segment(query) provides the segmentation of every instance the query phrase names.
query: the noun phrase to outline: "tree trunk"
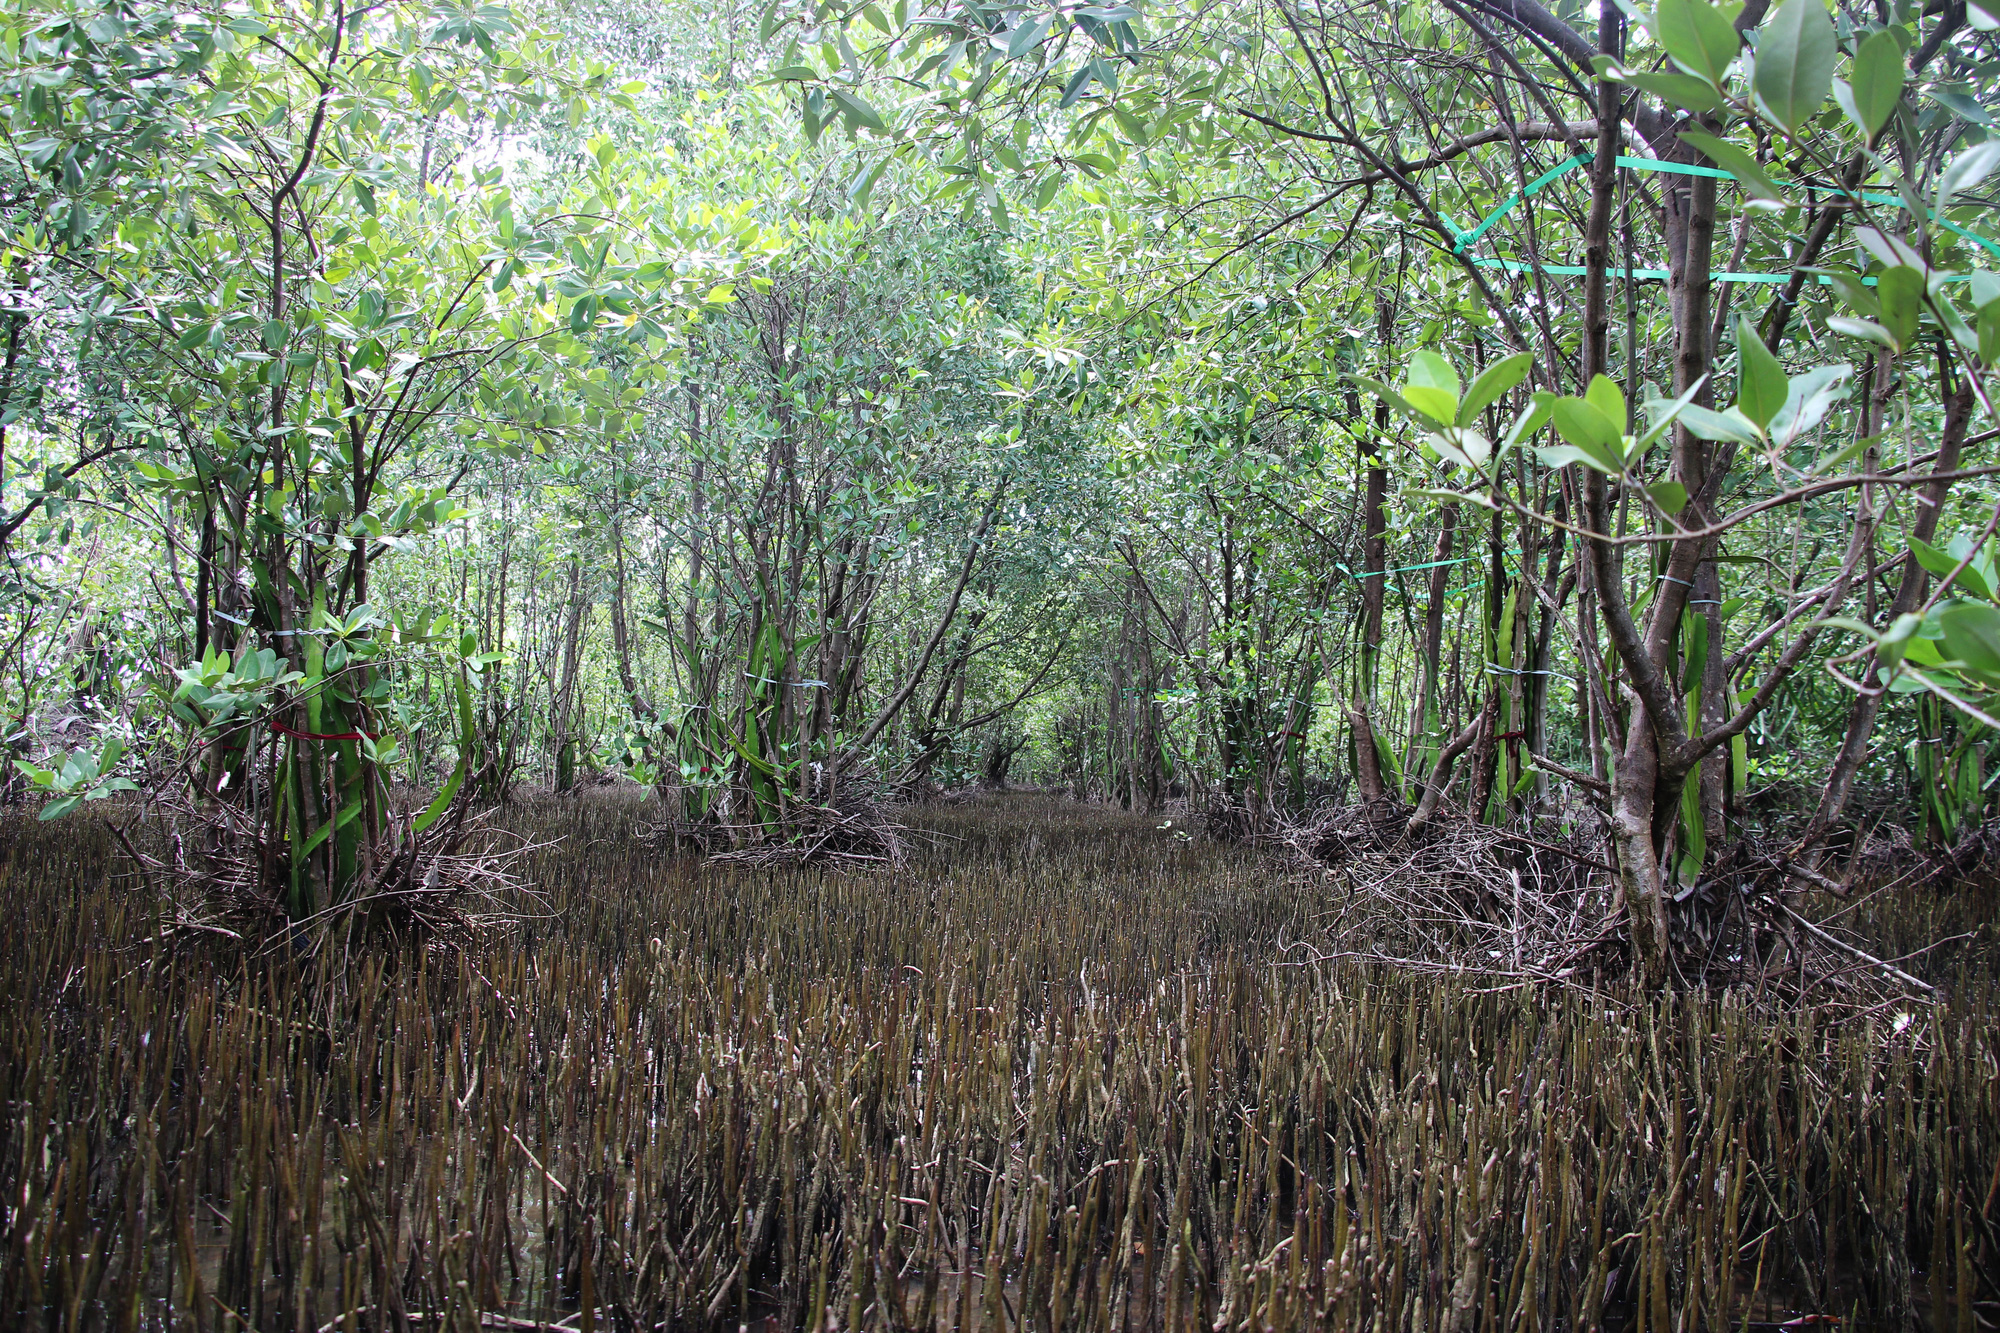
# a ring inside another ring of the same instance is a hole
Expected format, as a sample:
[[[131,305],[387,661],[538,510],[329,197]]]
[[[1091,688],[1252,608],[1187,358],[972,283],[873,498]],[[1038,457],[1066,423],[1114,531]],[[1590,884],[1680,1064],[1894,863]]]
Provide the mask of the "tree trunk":
[[[1662,985],[1667,977],[1667,930],[1658,851],[1654,843],[1653,816],[1659,765],[1653,721],[1635,693],[1621,753],[1611,767],[1611,838],[1634,957],[1634,970],[1648,987]],[[1618,108],[1624,89],[1606,79],[1596,83],[1598,135],[1591,167],[1592,197],[1584,235],[1585,267],[1581,388],[1608,370],[1609,310],[1607,280],[1619,129]],[[1638,657],[1643,651],[1624,605],[1618,548],[1612,545],[1606,478],[1594,471],[1582,471],[1585,529],[1604,536],[1586,540],[1598,610],[1622,656]],[[1599,51],[1615,58],[1621,50],[1622,18],[1615,5],[1600,7]],[[1698,263],[1703,287],[1707,283],[1708,257],[1704,246],[1697,257],[1682,247],[1676,272],[1682,283]],[[1684,307],[1676,313],[1682,340],[1690,334]],[[1650,664],[1636,661],[1627,664],[1636,672]]]
[[[1443,639],[1444,606],[1449,588],[1450,565],[1458,519],[1457,504],[1444,505],[1439,533],[1432,555],[1433,566],[1428,575],[1428,593],[1420,667],[1420,684],[1411,714],[1404,772],[1415,775],[1436,767],[1437,761],[1429,759],[1431,749],[1441,741],[1442,718],[1439,703],[1439,678]],[[1429,775],[1416,779],[1416,797],[1420,804],[1433,779]]]
[[[1853,783],[1867,757],[1868,742],[1887,689],[1872,680],[1875,660],[1870,655],[1858,677],[1866,688],[1852,700],[1848,725],[1815,814],[1813,837],[1822,837],[1839,821],[1851,794]],[[1975,404],[1971,383],[1961,376],[1945,395],[1946,418],[1930,480],[1919,494],[1910,532],[1913,538],[1930,543],[1936,536],[1939,517],[1952,482],[1936,478],[1956,470]],[[1891,624],[1897,616],[1914,612],[1928,592],[1929,575],[1907,549],[1901,557],[1902,573],[1886,619]],[[1879,432],[1879,411],[1871,409],[1868,435]]]
[[[1159,686],[1146,600],[1140,594],[1133,575],[1132,601],[1135,630],[1133,653],[1136,692],[1133,704],[1137,724],[1133,758],[1135,778],[1134,808],[1146,814],[1158,809],[1165,798],[1161,759]]]
[[[1387,573],[1386,510],[1387,472],[1381,446],[1389,423],[1387,402],[1377,402],[1374,432],[1363,436],[1360,448],[1364,465],[1363,506],[1364,535],[1361,586],[1360,653],[1348,713],[1354,736],[1357,784],[1363,804],[1372,807],[1384,804],[1388,795],[1372,720],[1382,638],[1382,619]],[[1395,313],[1394,300],[1383,302],[1378,311],[1378,333],[1385,354],[1388,349]]]
[[[564,610],[562,650],[560,674],[552,704],[553,721],[551,743],[554,754],[556,792],[564,794],[576,788],[577,735],[578,693],[584,620],[588,609],[580,557],[572,555],[568,596]]]

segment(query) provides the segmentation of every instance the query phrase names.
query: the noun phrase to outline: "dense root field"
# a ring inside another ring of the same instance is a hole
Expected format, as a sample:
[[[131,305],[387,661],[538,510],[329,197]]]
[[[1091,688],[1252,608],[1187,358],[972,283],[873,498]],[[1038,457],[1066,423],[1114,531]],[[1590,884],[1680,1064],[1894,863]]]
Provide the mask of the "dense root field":
[[[79,825],[8,825],[1,882],[0,1322],[8,1328],[346,1330],[561,1326],[567,1329],[1620,1329],[1769,1328],[1806,1312],[1864,1327],[1994,1328],[2000,1321],[2000,1044],[1990,955],[1962,952],[1930,974],[1952,998],[1838,1023],[1716,996],[1630,1006],[1607,994],[1520,991],[1294,963],[1333,891],[1143,819],[1029,796],[917,814],[935,841],[893,876],[703,870],[645,849],[643,807],[596,800],[525,807],[511,822],[553,845],[531,865],[547,911],[475,958],[367,957],[313,978],[287,962],[161,944],[146,894],[116,881],[108,841]],[[1940,939],[1961,924],[1912,901],[1881,909],[1877,938]]]

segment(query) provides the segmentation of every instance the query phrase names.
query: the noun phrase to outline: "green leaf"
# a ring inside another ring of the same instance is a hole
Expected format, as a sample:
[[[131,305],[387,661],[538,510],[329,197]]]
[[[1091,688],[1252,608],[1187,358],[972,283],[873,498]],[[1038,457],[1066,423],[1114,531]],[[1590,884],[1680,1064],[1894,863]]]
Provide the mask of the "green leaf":
[[[1923,273],[1904,264],[1883,271],[1878,277],[1876,292],[1881,311],[1881,324],[1895,341],[1898,350],[1913,345],[1919,328],[1925,285]]]
[[[1754,198],[1775,203],[1785,203],[1782,192],[1750,153],[1737,145],[1708,134],[1681,128],[1677,133],[1679,138],[1705,154],[1714,164],[1731,173]]]
[[[1854,57],[1850,80],[1853,108],[1850,113],[1864,133],[1872,139],[1886,123],[1900,101],[1906,77],[1904,54],[1901,45],[1889,31],[1885,29],[1876,32],[1861,42]]]
[[[1904,660],[1921,666],[1932,667],[1941,665],[1945,659],[1935,639],[1918,636],[1908,640],[1903,652]],[[1920,627],[1923,621],[1918,617]]]
[[[1670,481],[1651,484],[1645,488],[1648,495],[1663,512],[1669,515],[1676,515],[1685,507],[1688,497],[1685,487],[1682,483]]]
[[[1844,79],[1837,76],[1832,80],[1832,96],[1836,105],[1857,127],[1863,123],[1865,117],[1855,101],[1853,87]]]
[[[815,88],[807,93],[802,105],[802,125],[810,142],[817,145],[827,122],[826,103],[826,89]]]
[[[2000,140],[1990,139],[1958,154],[1940,175],[1936,189],[1934,207],[1941,211],[1949,206],[1954,196],[1980,183],[2000,165]]]
[[[1929,312],[1950,339],[1968,356],[1977,356],[1979,348],[1978,336],[1955,305],[1942,290],[1934,285],[1929,297]]]
[[[1875,343],[1892,352],[1901,351],[1900,346],[1894,337],[1882,326],[1871,321],[1842,316],[1829,316],[1826,321],[1828,327],[1833,331],[1844,335],[1863,339]]]
[[[1009,59],[1019,59],[1040,45],[1047,35],[1054,20],[1054,14],[1048,14],[1032,22],[1025,22],[1013,29],[1009,37],[1006,54]]]
[[[1583,398],[1616,426],[1621,436],[1629,419],[1629,410],[1622,390],[1615,380],[1599,373],[1592,379]]]
[[[1537,391],[1532,397],[1530,404],[1524,408],[1510,425],[1502,441],[1502,450],[1511,448],[1540,429],[1550,421],[1557,395],[1546,391]]]
[[[1455,402],[1459,393],[1460,383],[1455,370],[1447,360],[1436,352],[1428,350],[1420,350],[1412,355],[1407,377],[1408,384],[1438,388],[1450,395]]]
[[[1807,269],[1809,273],[1827,278],[1849,308],[1865,318],[1876,319],[1880,317],[1880,307],[1872,289],[1862,281],[1861,275],[1846,270],[1828,269]]]
[[[1487,367],[1468,388],[1458,410],[1456,424],[1462,427],[1472,425],[1485,408],[1524,379],[1532,366],[1532,354],[1521,352],[1505,358]]]
[[[1707,80],[1691,75],[1666,72],[1646,72],[1620,71],[1615,76],[1615,80],[1651,93],[1675,104],[1697,112],[1710,112],[1719,110],[1725,102]]]
[[[1829,93],[1838,44],[1834,26],[1822,0],[1785,0],[1759,31],[1753,90],[1768,115],[1788,131],[1796,131],[1819,110]]]
[[[82,798],[78,796],[66,796],[50,802],[42,807],[38,815],[39,821],[49,821],[60,817],[76,807]]]
[[[466,764],[463,756],[472,752],[461,742],[461,760],[432,803],[413,821],[412,831],[419,834],[425,831],[445,813],[460,788],[466,774]]]
[[[1784,405],[1769,425],[1769,435],[1781,447],[1788,447],[1801,435],[1817,426],[1835,403],[1845,400],[1849,395],[1847,381],[1852,372],[1845,364],[1819,367],[1791,379],[1788,384]]]
[[[1962,534],[1952,539],[1946,549],[1948,554],[1957,559],[1971,558],[1965,570],[1959,574],[1954,586],[1962,590],[1969,590],[1979,597],[1990,601],[1994,599],[1994,568],[1991,552],[1974,545],[1970,536]]]
[[[745,747],[744,741],[732,734],[726,737],[728,744],[742,757],[755,773],[766,778],[776,777],[776,771],[770,762]],[[753,718],[750,727],[750,741],[754,744],[757,739],[757,729]]]
[[[887,169],[889,159],[885,156],[861,171],[848,186],[848,194],[856,207],[864,210],[868,207],[872,192]]]
[[[1557,430],[1564,440],[1579,447],[1611,451],[1617,457],[1622,446],[1623,430],[1597,405],[1583,398],[1565,397],[1554,402],[1552,414]]]
[[[2000,673],[2000,610],[1987,603],[1959,601],[1946,607],[1939,616],[1945,650],[1953,658],[1981,672]]]
[[[1353,382],[1381,398],[1396,410],[1411,418],[1422,419],[1427,416],[1397,391],[1377,381],[1359,376],[1350,376]]]
[[[1065,86],[1058,105],[1060,110],[1067,110],[1079,100],[1089,83],[1092,71],[1090,64],[1085,64],[1074,73]]]
[[[1456,400],[1454,396],[1441,389],[1425,385],[1405,385],[1403,389],[1403,399],[1424,418],[1441,425],[1450,422],[1455,416]]]
[[[1685,691],[1692,691],[1699,685],[1706,663],[1709,649],[1707,617],[1695,614],[1690,607],[1682,613],[1683,664],[1680,677]]]
[[[1681,797],[1681,811],[1680,830],[1682,845],[1675,863],[1676,880],[1681,886],[1690,887],[1698,883],[1706,858],[1706,828],[1700,805],[1700,784],[1691,783],[1684,786]]]
[[[1970,95],[1957,89],[1941,88],[1926,89],[1928,95],[1960,118],[1974,124],[1989,128],[1994,127],[1994,121],[1985,108]]]
[[[1533,452],[1548,467],[1559,468],[1574,464],[1579,464],[1608,475],[1617,475],[1621,467],[1600,453],[1569,445],[1535,446]]]
[[[1850,440],[1824,457],[1809,470],[1808,476],[1822,476],[1844,465],[1873,445],[1879,443],[1882,438],[1879,434]]]
[[[1630,451],[1633,456],[1640,456],[1667,431],[1692,402],[1708,381],[1709,376],[1703,375],[1676,399],[1671,401],[1652,399],[1647,402],[1646,409],[1650,425],[1646,432],[1635,441]]]
[[[1434,433],[1426,437],[1425,442],[1443,457],[1461,466],[1475,470],[1482,468],[1492,455],[1491,443],[1478,431],[1462,428],[1456,428],[1444,432]]]
[[[1557,431],[1568,444],[1581,453],[1579,457],[1549,449],[1538,449],[1536,454],[1551,466],[1561,466],[1571,462],[1581,462],[1607,474],[1617,474],[1623,467],[1623,433],[1619,426],[1597,406],[1583,398],[1563,397],[1553,403],[1551,412]]]
[[[1713,441],[1731,441],[1752,446],[1760,445],[1762,438],[1760,429],[1737,409],[1733,408],[1720,412],[1690,404],[1681,411],[1678,419],[1692,433],[1702,439]]]
[[[1865,622],[1846,617],[1830,616],[1820,619],[1817,624],[1823,627],[1841,629],[1857,633],[1871,640],[1875,640],[1878,636],[1874,628]]]
[[[1994,597],[1994,582],[1988,576],[1992,570],[1992,557],[1983,550],[1974,550],[1970,536],[1961,535],[1952,537],[1952,544],[1941,550],[1933,546],[1925,546],[1929,556],[1915,549],[1918,544],[1913,537],[1909,544],[1919,562],[1941,577],[1951,573],[1968,554],[1972,556],[1951,583],[1958,592],[1966,592],[1989,601]]]
[[[1854,229],[1855,238],[1866,251],[1886,267],[1907,266],[1922,272],[1928,268],[1920,252],[1904,238],[1886,233],[1875,227],[1859,226]]]
[[[1676,64],[1688,73],[1718,86],[1740,48],[1740,38],[1726,13],[1705,0],[1659,0],[1653,15],[1654,34]]]
[[[304,856],[313,852],[335,832],[349,823],[361,812],[362,801],[358,798],[351,802],[338,813],[333,821],[320,826],[313,834],[304,841],[297,855]]]
[[[1128,140],[1144,147],[1149,141],[1145,122],[1132,112],[1121,102],[1111,107],[1114,119]]]
[[[1926,571],[1939,578],[1950,575],[1958,566],[1961,557],[1913,537],[1909,541],[1909,547],[1912,554]],[[1969,563],[1954,582],[1954,586],[1970,576],[1976,581],[1967,587],[1977,588],[1978,575]]]
[[[887,133],[887,125],[877,110],[865,100],[847,91],[837,88],[829,88],[829,94],[842,109],[850,125],[869,128],[880,133]]]
[[[1748,319],[1738,319],[1737,340],[1739,355],[1739,378],[1737,406],[1760,430],[1767,427],[1785,403],[1788,391],[1788,380],[1781,364],[1771,352]]]
[[[2000,298],[1980,307],[1977,320],[1978,355],[1981,361],[1990,367],[2000,360]]]

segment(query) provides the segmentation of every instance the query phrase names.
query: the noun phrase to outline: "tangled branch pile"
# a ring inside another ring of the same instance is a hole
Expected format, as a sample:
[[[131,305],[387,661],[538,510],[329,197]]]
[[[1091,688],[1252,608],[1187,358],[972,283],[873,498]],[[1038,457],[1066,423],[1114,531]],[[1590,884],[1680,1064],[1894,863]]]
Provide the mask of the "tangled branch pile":
[[[786,821],[734,830],[746,840],[730,849],[713,853],[707,859],[716,864],[763,866],[815,864],[851,869],[902,866],[909,854],[908,829],[888,818],[883,808],[872,802],[859,802],[844,808],[840,805],[799,804],[790,810]]]
[[[350,894],[301,915],[288,910],[290,847],[253,808],[172,794],[155,802],[152,816],[134,839],[131,825],[113,830],[133,868],[130,876],[163,902],[166,934],[230,938],[259,947],[299,949],[372,937],[411,940],[441,952],[468,948],[491,938],[518,918],[518,897],[527,891],[515,869],[533,845],[493,823],[493,810],[476,811],[462,798],[425,828],[413,810],[386,816]]]
[[[1619,883],[1604,851],[1583,833],[1544,830],[1541,839],[1459,818],[1440,818],[1413,830],[1398,809],[1349,806],[1281,822],[1269,840],[1293,866],[1330,879],[1339,889],[1320,917],[1316,938],[1291,942],[1293,958],[1358,958],[1433,974],[1463,974],[1542,984],[1589,984],[1625,974],[1630,959]],[[1743,839],[1673,902],[1676,972],[1682,984],[1747,990],[1772,1001],[1810,1001],[1856,1011],[1870,1011],[1933,995],[1933,988],[1892,960],[1844,936],[1837,909],[1822,923],[1807,914],[1815,899],[1846,890],[1761,840]],[[1871,890],[1902,889],[1938,870],[1934,865],[1903,860],[1900,873]]]
[[[814,799],[787,800],[775,817],[747,823],[714,814],[696,821],[677,816],[643,830],[647,841],[696,853],[713,864],[745,866],[821,865],[852,870],[896,867],[905,864],[910,853],[911,830],[889,817],[889,795],[866,777],[848,777],[835,792],[813,792]]]
[[[1341,887],[1335,901],[1322,915],[1319,940],[1294,942],[1293,949],[1322,957],[1361,957],[1426,972],[1487,974],[1549,982],[1566,982],[1610,963],[1618,944],[1609,922],[1616,889],[1609,868],[1585,851],[1558,843],[1541,844],[1497,828],[1443,816],[1412,832],[1394,812],[1350,805],[1280,822],[1270,838],[1292,864],[1332,878]]]

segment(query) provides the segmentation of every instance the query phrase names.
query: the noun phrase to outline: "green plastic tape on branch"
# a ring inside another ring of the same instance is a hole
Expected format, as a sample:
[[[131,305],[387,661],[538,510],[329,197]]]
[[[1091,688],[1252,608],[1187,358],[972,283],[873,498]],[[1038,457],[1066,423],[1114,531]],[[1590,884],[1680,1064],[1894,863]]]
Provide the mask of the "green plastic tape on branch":
[[[1533,272],[1551,276],[1583,276],[1589,271],[1581,265],[1543,265],[1512,259],[1468,256],[1464,253],[1518,205],[1563,176],[1592,160],[1592,153],[1575,154],[1511,194],[1471,229],[1458,229],[1448,217],[1439,216],[1455,231],[1453,253],[1477,266],[1515,273]],[[1659,159],[1619,155],[1615,165],[1629,169],[1734,180],[1735,176],[1726,170]],[[2000,259],[2000,243],[1979,235],[1928,210],[1929,220],[1981,247],[1996,259]],[[1776,284],[1790,281],[1790,273],[1769,274],[1717,271],[1709,276],[1716,282]],[[1637,280],[1665,280],[1670,276],[1666,269],[1620,269],[1608,271],[1607,276]],[[1857,196],[1862,202],[1907,208],[1901,196],[1863,191]],[[1970,281],[1965,274],[1945,278],[1951,282]],[[1837,196],[1848,192],[1834,188],[1828,192]],[[1819,277],[1820,285],[1830,285],[1830,279]]]
[[[1546,172],[1511,195],[1471,230],[1460,234],[1455,240],[1454,253],[1462,253],[1526,198],[1531,198],[1551,183],[1589,160],[1589,155],[1578,154],[1573,156]]]
[[[1493,268],[1515,273],[1536,272],[1553,276],[1583,276],[1588,270],[1578,265],[1538,265],[1522,261],[1469,256],[1466,261],[1480,267]],[[1744,283],[1781,284],[1790,280],[1789,273],[1767,274],[1740,272],[1716,271],[1711,273],[1711,281]],[[1635,280],[1667,280],[1671,275],[1666,269],[1607,269],[1607,277],[1618,279],[1629,277]],[[1971,275],[1945,275],[1941,280],[1948,283],[1968,282]],[[1823,275],[1812,279],[1822,286],[1831,285],[1831,280]],[[1876,286],[1876,278],[1865,277],[1860,281],[1869,286]]]
[[[1395,567],[1378,572],[1383,575],[1457,565],[1466,563],[1475,557],[1462,558]],[[1336,562],[1336,567],[1358,582],[1368,577],[1378,576],[1376,572],[1357,573],[1343,563]]]
[[[2000,245],[1940,216],[1932,209],[1930,218],[1944,228],[1976,243],[1996,258],[2000,260]],[[1862,192],[1859,197],[1865,202],[1889,205],[1901,208],[1906,206],[1900,196],[1868,192]],[[1967,280],[1954,277],[1952,281]]]

